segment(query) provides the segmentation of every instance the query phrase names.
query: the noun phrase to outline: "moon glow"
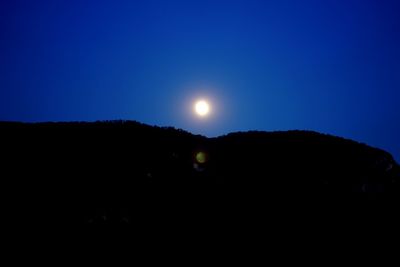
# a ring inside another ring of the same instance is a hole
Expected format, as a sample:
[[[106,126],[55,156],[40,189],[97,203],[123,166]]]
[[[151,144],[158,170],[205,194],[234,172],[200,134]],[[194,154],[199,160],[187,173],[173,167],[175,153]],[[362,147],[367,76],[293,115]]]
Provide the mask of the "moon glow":
[[[198,116],[203,117],[207,116],[210,112],[210,106],[208,102],[204,100],[200,100],[195,103],[194,108],[195,111]]]

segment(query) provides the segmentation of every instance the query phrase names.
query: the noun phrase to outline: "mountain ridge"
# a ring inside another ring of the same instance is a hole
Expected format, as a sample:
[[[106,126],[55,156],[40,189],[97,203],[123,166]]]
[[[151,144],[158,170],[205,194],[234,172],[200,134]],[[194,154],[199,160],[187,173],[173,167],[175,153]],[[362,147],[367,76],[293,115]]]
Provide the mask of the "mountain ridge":
[[[13,121],[0,121],[0,129],[5,130],[11,126],[32,127],[68,127],[72,128],[81,127],[106,128],[105,126],[110,126],[115,127],[120,126],[129,127],[137,129],[141,128],[151,129],[159,131],[172,132],[174,131],[181,135],[190,136],[210,140],[219,140],[239,136],[253,136],[251,137],[262,136],[266,138],[272,137],[278,135],[300,135],[306,138],[326,138],[335,139],[338,141],[345,142],[348,144],[355,144],[360,146],[367,147],[373,150],[386,154],[393,162],[397,164],[390,153],[380,148],[374,147],[362,142],[330,134],[317,132],[318,131],[308,130],[267,131],[253,130],[232,132],[215,137],[208,137],[198,134],[194,134],[188,131],[170,126],[162,126],[152,125],[130,120],[106,120],[102,121],[96,121],[90,122],[82,121],[60,122],[32,122],[32,123]]]
[[[273,132],[253,131],[232,133],[217,137],[209,138],[171,127],[150,126],[139,122],[118,120],[120,121],[36,123],[0,122],[0,144],[2,148],[0,170],[4,179],[23,205],[42,206],[44,213],[64,207],[76,218],[84,217],[86,222],[100,219],[105,210],[120,210],[118,219],[131,217],[132,206],[143,211],[173,206],[182,208],[207,206],[210,210],[219,205],[255,207],[268,202],[265,198],[273,198],[293,204],[303,199],[313,199],[312,203],[316,204],[315,199],[332,201],[340,196],[347,196],[354,200],[368,199],[375,201],[388,198],[397,200],[400,190],[400,168],[389,153],[351,140],[310,131],[281,131]]]

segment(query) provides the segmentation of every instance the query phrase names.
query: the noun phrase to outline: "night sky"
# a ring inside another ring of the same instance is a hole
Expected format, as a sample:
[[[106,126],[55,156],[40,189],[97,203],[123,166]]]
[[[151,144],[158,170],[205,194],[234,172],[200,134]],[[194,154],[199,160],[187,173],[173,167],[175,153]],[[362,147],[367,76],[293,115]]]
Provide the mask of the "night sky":
[[[270,131],[296,129],[310,130],[342,136],[387,150],[400,161],[400,0],[225,0],[145,0],[141,1],[95,0],[67,0],[31,1],[11,0],[0,2],[0,120],[15,121],[89,121],[119,119],[135,120],[152,125],[176,127],[207,136],[215,136],[234,131],[261,130]],[[206,99],[211,105],[211,113],[206,118],[198,118],[193,112],[193,102],[197,99]]]

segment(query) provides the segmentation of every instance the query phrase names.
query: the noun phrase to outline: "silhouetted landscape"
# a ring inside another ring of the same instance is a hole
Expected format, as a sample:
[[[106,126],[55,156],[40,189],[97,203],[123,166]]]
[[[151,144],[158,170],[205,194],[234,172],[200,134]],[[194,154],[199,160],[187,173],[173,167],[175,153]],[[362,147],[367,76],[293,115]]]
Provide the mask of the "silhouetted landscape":
[[[151,126],[132,121],[103,121],[105,122],[37,123],[33,124],[12,122],[0,122],[1,144],[1,175],[9,206],[19,219],[40,221],[45,219],[53,223],[106,224],[128,224],[153,225],[173,215],[182,216],[183,210],[196,217],[206,213],[212,217],[224,216],[224,212],[252,215],[265,211],[290,207],[294,210],[301,205],[331,205],[340,201],[379,203],[397,203],[400,178],[399,167],[388,152],[353,141],[309,131],[263,132],[256,131],[232,133],[215,138],[208,138],[190,133],[179,129]]]

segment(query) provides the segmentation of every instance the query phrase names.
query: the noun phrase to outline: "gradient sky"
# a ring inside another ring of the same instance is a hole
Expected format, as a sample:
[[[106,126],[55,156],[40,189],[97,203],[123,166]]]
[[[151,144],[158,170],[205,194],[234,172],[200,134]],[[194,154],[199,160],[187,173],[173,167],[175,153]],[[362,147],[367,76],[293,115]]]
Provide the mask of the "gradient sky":
[[[233,131],[305,129],[342,136],[388,150],[400,161],[400,1],[396,0],[258,0],[188,0],[184,1],[166,0],[121,1],[117,0],[68,0],[30,1],[12,0],[0,2],[0,120],[35,121],[87,121],[115,119],[130,119],[153,125],[171,126],[210,136],[215,136]],[[191,113],[192,100],[202,97],[213,103],[213,113],[206,119],[200,120]]]

